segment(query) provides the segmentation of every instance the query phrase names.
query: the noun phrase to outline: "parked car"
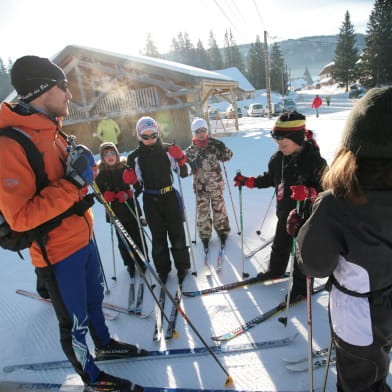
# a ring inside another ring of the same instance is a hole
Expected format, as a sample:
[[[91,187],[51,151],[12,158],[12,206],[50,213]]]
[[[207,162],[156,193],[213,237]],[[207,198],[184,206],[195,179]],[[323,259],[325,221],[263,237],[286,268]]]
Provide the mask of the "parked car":
[[[232,105],[229,105],[227,109],[226,110],[226,117],[229,118],[234,118],[234,109]],[[242,112],[241,108],[237,106],[237,117],[240,118],[242,117]]]
[[[348,97],[351,99],[361,98],[365,93],[367,91],[363,88],[354,88],[356,89],[351,89],[351,91],[349,93]]]
[[[248,116],[253,117],[263,117],[265,114],[265,109],[262,103],[253,103],[249,105],[248,112]]]
[[[297,110],[296,104],[294,100],[291,98],[283,98],[282,101],[282,111],[285,112],[295,110]]]
[[[215,120],[217,119],[217,115],[220,114],[219,109],[218,109],[214,107],[210,107],[208,110],[208,115],[210,120]]]

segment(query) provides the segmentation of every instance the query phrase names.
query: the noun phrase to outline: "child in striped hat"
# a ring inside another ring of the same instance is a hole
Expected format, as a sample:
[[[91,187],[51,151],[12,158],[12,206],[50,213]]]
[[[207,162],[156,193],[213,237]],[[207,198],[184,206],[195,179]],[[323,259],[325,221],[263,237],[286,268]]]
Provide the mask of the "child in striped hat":
[[[304,220],[310,214],[310,202],[314,200],[321,188],[321,177],[326,166],[326,161],[321,157],[317,145],[306,137],[306,117],[295,111],[281,113],[274,126],[271,135],[278,146],[278,151],[273,154],[269,162],[267,171],[256,177],[246,177],[238,174],[234,179],[236,186],[242,185],[252,188],[261,188],[274,187],[277,199],[276,206],[276,213],[278,220],[271,252],[269,267],[267,271],[258,274],[258,279],[263,280],[283,276],[288,266],[293,239]],[[295,260],[293,285],[290,299],[294,301],[306,295],[306,279],[299,269]],[[298,200],[300,207],[299,213],[295,212]]]

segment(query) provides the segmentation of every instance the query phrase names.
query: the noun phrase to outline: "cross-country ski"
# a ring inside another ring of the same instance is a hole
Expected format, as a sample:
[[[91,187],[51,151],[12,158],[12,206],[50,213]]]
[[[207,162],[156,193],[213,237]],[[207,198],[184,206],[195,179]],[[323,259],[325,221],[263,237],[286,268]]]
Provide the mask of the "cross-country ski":
[[[208,350],[204,347],[196,347],[194,348],[186,348],[162,350],[148,351],[146,355],[127,358],[116,359],[103,361],[96,361],[102,364],[116,364],[142,360],[159,359],[200,355],[208,355]],[[297,335],[296,333],[295,335],[275,339],[258,342],[224,346],[218,345],[210,346],[210,348],[214,353],[219,354],[244,352],[258,350],[273,348],[289,345],[293,342]],[[32,363],[9,365],[3,368],[3,373],[9,373],[21,370],[28,370],[37,371],[71,367],[70,361],[65,360],[60,361],[53,361],[37,363]]]

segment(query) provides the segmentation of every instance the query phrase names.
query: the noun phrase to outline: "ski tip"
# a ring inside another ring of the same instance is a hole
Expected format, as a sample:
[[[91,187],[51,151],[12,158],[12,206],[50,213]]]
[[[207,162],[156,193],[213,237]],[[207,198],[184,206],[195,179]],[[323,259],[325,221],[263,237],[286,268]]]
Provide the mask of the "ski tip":
[[[224,385],[226,387],[230,387],[232,386],[234,382],[232,377],[230,376],[229,375]]]
[[[179,335],[178,331],[174,330],[176,331],[173,331],[173,333],[172,337],[176,339],[180,336]]]
[[[284,325],[286,328],[287,326],[287,317],[281,317],[277,319],[279,320],[278,321]]]

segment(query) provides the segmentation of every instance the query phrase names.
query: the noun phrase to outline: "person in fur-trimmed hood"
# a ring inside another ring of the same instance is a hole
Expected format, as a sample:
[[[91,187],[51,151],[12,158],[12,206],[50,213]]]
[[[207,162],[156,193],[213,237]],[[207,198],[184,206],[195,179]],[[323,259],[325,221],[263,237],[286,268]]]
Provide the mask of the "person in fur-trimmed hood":
[[[213,226],[223,245],[231,229],[223,195],[224,187],[224,182],[220,162],[229,161],[232,157],[233,153],[223,142],[208,135],[208,126],[205,120],[201,118],[195,118],[191,125],[193,136],[192,143],[186,150],[186,154],[190,163],[193,167],[193,187],[196,199],[197,219],[197,227],[203,244],[207,249]],[[211,208],[213,213],[211,220]]]
[[[95,180],[106,201],[109,202],[113,210],[125,228],[141,251],[143,251],[143,244],[137,220],[137,216],[139,216],[141,224],[146,225],[145,221],[141,216],[142,212],[137,200],[133,200],[134,195],[130,188],[130,185],[125,183],[122,178],[123,172],[127,168],[126,157],[121,157],[115,144],[110,142],[105,142],[100,145],[100,161],[98,165],[99,172]],[[135,263],[116,231],[118,242],[118,247],[124,263],[126,266],[131,278],[135,275]],[[144,272],[146,268],[135,250],[133,251],[135,258]],[[142,233],[144,243],[148,252],[144,235]],[[110,217],[106,215],[107,222],[110,222]],[[136,193],[141,192],[137,188],[134,189]],[[136,202],[137,210],[137,215],[136,213],[134,202]]]
[[[300,268],[307,274],[319,278],[330,277],[329,313],[333,342],[336,349],[337,392],[386,392],[392,390],[387,384],[390,366],[390,350],[392,346],[392,152],[392,87],[371,89],[353,108],[347,120],[340,148],[337,152],[329,170],[322,179],[325,191],[320,194],[313,205],[312,214],[299,231],[297,238],[297,255]]]

